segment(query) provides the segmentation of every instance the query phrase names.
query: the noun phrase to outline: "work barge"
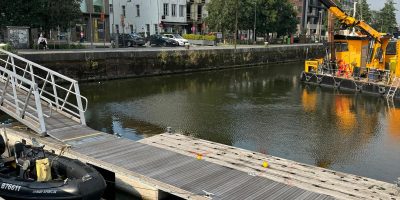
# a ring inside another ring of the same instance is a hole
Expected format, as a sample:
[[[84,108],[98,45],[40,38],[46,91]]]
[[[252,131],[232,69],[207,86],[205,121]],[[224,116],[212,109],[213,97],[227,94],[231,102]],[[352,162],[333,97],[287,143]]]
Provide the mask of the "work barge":
[[[147,138],[137,142],[92,129],[86,125],[84,113],[88,103],[86,98],[80,94],[77,81],[18,56],[0,49],[4,56],[0,56],[0,110],[6,113],[19,122],[4,127],[0,132],[7,141],[9,146],[23,140],[30,144],[34,141],[44,146],[46,150],[87,163],[97,168],[104,176],[108,185],[115,185],[119,188],[134,193],[144,199],[162,199],[172,195],[185,199],[312,199],[400,199],[398,186],[369,178],[335,171],[246,150],[178,134],[166,133]]]
[[[306,83],[316,84],[333,88],[354,91],[358,93],[365,93],[383,96],[392,101],[400,98],[400,94],[398,90],[400,86],[400,39],[395,38],[390,34],[378,32],[362,20],[357,19],[348,14],[343,10],[332,0],[318,0],[329,10],[328,25],[328,40],[325,57],[305,61],[305,68],[301,76],[301,80]],[[334,35],[334,25],[333,16],[337,19],[344,29],[337,31]]]

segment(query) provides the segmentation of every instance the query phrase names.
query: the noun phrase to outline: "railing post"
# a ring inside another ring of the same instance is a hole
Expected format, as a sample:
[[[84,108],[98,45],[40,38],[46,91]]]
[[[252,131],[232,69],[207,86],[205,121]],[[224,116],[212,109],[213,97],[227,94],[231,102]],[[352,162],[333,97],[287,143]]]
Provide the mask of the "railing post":
[[[55,100],[56,106],[57,111],[59,108],[58,98],[57,93],[57,89],[55,84],[55,80],[53,74],[50,74],[52,87],[53,87],[53,92]]]
[[[33,89],[32,86],[31,86],[26,98],[23,109],[22,108],[22,112],[20,116],[22,119],[24,118],[26,110],[28,106],[29,100]],[[22,83],[22,80],[21,81]]]
[[[11,80],[13,93],[15,105],[16,111],[16,113],[19,117],[20,115],[20,113],[18,101],[18,97],[16,89],[16,82],[17,82],[16,78],[15,74],[16,76],[16,71],[13,57],[11,57],[11,62],[13,71],[12,73],[14,74],[10,75],[9,73],[9,76],[11,76]]]
[[[86,125],[86,123],[83,109],[81,97],[78,83],[76,80],[74,83],[74,88],[76,95],[76,99],[78,106],[80,116],[80,120],[82,125]]]
[[[40,126],[41,133],[38,133],[42,136],[46,136],[46,128],[43,113],[41,105],[41,100],[40,95],[38,91],[38,87],[37,84],[35,84],[31,87],[33,87],[33,92],[35,99],[36,108],[39,122]]]

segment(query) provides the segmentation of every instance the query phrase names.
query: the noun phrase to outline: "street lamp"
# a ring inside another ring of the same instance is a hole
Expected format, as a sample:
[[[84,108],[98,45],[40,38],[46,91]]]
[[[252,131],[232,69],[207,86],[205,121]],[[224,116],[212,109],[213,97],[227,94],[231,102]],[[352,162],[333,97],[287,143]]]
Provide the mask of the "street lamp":
[[[321,41],[321,37],[322,23],[322,16],[323,10],[320,10],[319,13],[319,31],[318,29],[319,33],[318,32],[319,36],[319,40],[318,38],[319,42]]]
[[[254,44],[256,44],[256,0],[254,2],[254,14],[255,12],[254,17],[254,32],[253,30],[254,34],[253,32],[254,36]]]
[[[88,8],[89,14],[89,22],[90,20],[89,24],[90,22],[89,29],[90,27],[90,32],[91,40],[90,38],[91,42],[91,48],[93,48],[93,26],[92,28],[93,24],[92,16],[93,8],[93,0],[92,0],[90,5],[91,5],[89,9]]]
[[[234,36],[235,36],[234,40],[234,44],[235,54],[236,52],[237,44],[237,40],[238,34],[237,36],[238,28],[238,0],[236,0],[235,3],[235,11],[236,9],[235,18],[235,31]]]
[[[114,8],[115,10],[114,5],[114,0],[112,0],[111,7],[112,5],[112,9],[109,10],[112,12],[112,38],[114,36],[115,30],[115,23]]]

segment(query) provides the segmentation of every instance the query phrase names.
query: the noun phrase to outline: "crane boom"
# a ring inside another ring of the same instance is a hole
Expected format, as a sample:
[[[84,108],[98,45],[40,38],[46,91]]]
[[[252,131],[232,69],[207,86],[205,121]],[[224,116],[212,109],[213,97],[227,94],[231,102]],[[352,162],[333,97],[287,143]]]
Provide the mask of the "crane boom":
[[[374,29],[363,21],[358,20],[353,17],[352,17],[347,14],[341,9],[331,0],[319,0],[322,4],[326,6],[331,13],[340,21],[340,23],[353,27],[358,27],[363,30],[366,34],[372,37],[379,42],[381,42],[381,40],[382,34]]]

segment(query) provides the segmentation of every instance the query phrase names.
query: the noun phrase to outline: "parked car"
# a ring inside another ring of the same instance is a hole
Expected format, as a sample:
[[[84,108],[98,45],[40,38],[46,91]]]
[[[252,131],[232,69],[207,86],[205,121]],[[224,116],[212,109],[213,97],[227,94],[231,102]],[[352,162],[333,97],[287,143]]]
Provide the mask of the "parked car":
[[[184,46],[187,43],[189,43],[189,41],[185,39],[181,36],[178,34],[163,34],[164,36],[174,40],[178,42],[180,46]]]
[[[178,42],[174,40],[169,38],[162,35],[156,34],[150,36],[150,45],[165,46],[179,46],[179,44]]]
[[[136,34],[119,34],[118,39],[119,45],[123,47],[130,47],[135,45],[142,46],[146,43],[145,42],[144,38]]]

